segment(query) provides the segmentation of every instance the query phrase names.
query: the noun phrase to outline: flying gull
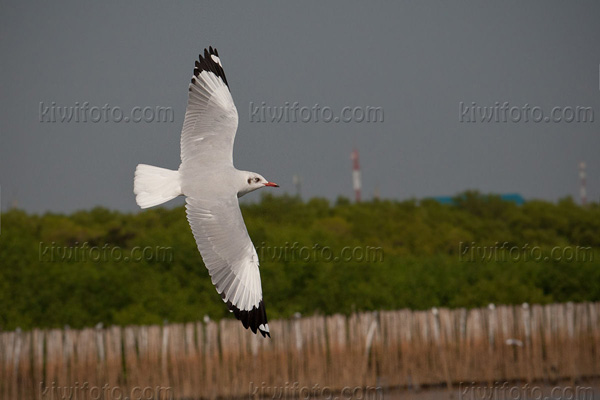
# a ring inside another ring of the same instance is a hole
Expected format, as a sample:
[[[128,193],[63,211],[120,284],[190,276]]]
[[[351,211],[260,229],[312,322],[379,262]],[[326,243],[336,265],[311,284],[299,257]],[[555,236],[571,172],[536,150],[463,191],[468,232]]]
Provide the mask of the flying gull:
[[[181,195],[186,196],[186,214],[199,250],[217,291],[229,308],[245,327],[266,336],[270,336],[262,293],[258,256],[248,233],[239,207],[238,198],[248,193],[266,186],[279,187],[259,174],[236,169],[233,164],[233,145],[238,123],[238,115],[217,50],[209,46],[195,63],[194,73],[189,86],[187,107],[181,137],[181,164],[177,171],[141,164],[135,169],[134,190],[137,204],[142,208],[156,206]]]

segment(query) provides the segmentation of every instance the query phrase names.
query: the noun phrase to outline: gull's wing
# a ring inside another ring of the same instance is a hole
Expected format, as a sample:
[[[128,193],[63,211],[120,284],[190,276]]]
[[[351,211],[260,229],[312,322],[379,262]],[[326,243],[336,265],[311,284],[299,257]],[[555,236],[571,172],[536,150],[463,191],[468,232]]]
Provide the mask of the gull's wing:
[[[238,113],[230,93],[227,81],[216,49],[210,48],[204,50],[204,58],[201,54],[195,64],[194,75],[189,86],[188,101],[181,138],[181,155],[182,163],[192,167],[203,168],[211,166],[233,165],[233,145],[238,123]]]
[[[186,207],[187,217],[192,229],[199,250],[211,277],[212,282],[228,307],[243,324],[245,328],[249,327],[255,334],[258,329],[263,336],[270,336],[265,309],[263,301],[258,256],[249,236],[239,206],[237,197],[234,193],[231,197],[216,199],[195,199],[190,197],[186,198]]]

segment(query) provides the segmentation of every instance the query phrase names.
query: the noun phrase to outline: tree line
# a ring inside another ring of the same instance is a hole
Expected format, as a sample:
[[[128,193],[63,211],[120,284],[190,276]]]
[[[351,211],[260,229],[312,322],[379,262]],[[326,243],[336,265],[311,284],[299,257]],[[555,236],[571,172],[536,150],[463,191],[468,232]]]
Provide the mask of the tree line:
[[[247,228],[259,255],[264,297],[270,319],[290,317],[295,314],[328,314],[385,309],[445,307],[477,307],[489,304],[541,303],[600,300],[600,207],[596,202],[583,208],[567,197],[555,203],[535,200],[519,206],[494,195],[467,192],[457,195],[449,206],[431,199],[398,201],[388,200],[353,203],[342,197],[332,203],[319,197],[303,202],[299,197],[264,195],[259,202],[241,205]],[[207,316],[214,319],[231,317],[212,284],[197,249],[183,207],[152,209],[137,213],[126,213],[100,208],[65,215],[53,213],[38,215],[14,209],[2,213],[0,244],[0,329],[47,327],[146,324],[197,321]]]

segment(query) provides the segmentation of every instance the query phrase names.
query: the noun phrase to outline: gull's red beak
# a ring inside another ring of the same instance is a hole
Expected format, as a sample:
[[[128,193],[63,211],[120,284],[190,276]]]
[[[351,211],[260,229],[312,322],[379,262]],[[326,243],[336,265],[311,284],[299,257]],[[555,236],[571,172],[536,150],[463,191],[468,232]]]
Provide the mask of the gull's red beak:
[[[275,187],[279,187],[279,185],[273,182],[268,182],[264,185],[266,186]]]

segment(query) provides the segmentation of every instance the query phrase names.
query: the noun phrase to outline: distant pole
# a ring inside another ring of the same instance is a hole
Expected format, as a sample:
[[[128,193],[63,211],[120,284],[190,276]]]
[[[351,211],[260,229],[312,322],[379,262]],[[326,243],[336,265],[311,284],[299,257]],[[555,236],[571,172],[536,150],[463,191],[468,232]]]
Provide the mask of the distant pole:
[[[358,152],[355,148],[351,154],[351,158],[353,162],[353,186],[355,194],[355,199],[357,203],[361,201],[361,176],[359,162],[359,157]]]
[[[580,189],[580,195],[581,205],[585,207],[587,200],[586,179],[586,165],[584,161],[579,162],[579,167]]]
[[[301,192],[302,178],[298,175],[295,174],[293,177],[293,183],[296,189],[296,195],[299,197],[301,197]]]
[[[375,187],[374,194],[374,200],[380,200],[380,190],[379,185],[378,183]]]

